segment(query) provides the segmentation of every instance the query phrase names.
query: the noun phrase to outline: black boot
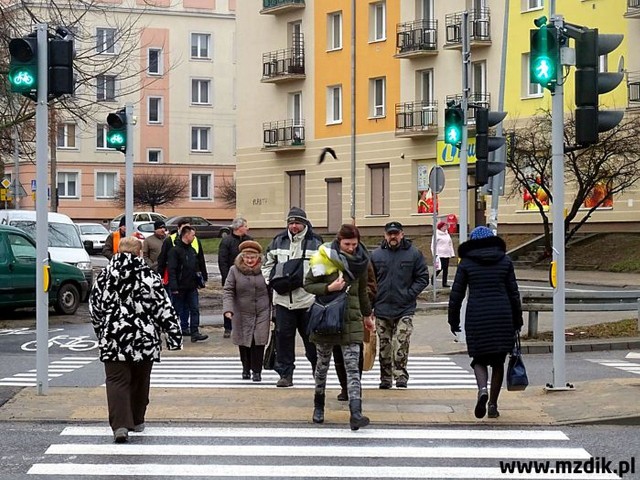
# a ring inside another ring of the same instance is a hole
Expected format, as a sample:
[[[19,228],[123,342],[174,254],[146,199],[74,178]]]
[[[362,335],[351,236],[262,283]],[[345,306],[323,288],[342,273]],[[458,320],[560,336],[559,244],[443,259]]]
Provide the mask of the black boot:
[[[352,430],[356,431],[360,428],[365,427],[369,425],[370,421],[368,417],[362,415],[362,402],[359,398],[358,400],[350,400],[349,405],[351,414],[350,419],[350,426]]]
[[[325,397],[324,393],[320,394],[316,393],[314,396],[314,408],[313,415],[312,419],[314,423],[320,424],[324,422],[324,415]]]
[[[336,398],[340,401],[348,401],[347,378],[346,371],[343,363],[336,363],[335,366],[336,373],[341,387],[341,391]]]

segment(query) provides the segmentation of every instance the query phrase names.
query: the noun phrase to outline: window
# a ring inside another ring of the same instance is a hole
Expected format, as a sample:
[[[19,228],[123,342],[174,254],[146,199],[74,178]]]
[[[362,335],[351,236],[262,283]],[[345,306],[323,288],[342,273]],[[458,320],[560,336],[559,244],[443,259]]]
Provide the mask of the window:
[[[530,56],[528,53],[523,55],[522,65],[523,91],[523,97],[532,97],[539,96],[543,94],[543,87],[539,84],[530,82]]]
[[[113,172],[96,172],[96,183],[95,188],[96,194],[96,198],[115,198],[115,190],[117,179],[117,173]]]
[[[158,124],[162,123],[162,118],[163,114],[162,109],[162,97],[148,97],[148,123],[153,124]]]
[[[192,174],[191,179],[191,199],[199,200],[202,199],[211,199],[210,190],[211,192],[211,174]]]
[[[211,34],[192,33],[191,36],[191,58],[198,59],[209,59],[210,57],[209,48],[210,50],[210,40]]]
[[[97,85],[97,97],[96,97],[98,101],[115,101],[116,99],[115,91],[116,77],[107,75],[100,75],[96,77]]]
[[[370,4],[370,41],[381,41],[386,39],[386,6],[385,2],[379,2]]]
[[[162,74],[162,50],[155,48],[149,48],[148,51],[148,68],[147,73],[153,75],[158,75]]]
[[[327,24],[328,50],[334,50],[342,48],[342,12],[336,12],[334,13],[328,14]]]
[[[192,91],[192,95],[191,104],[203,104],[210,105],[210,90],[211,80],[192,79],[191,85]]]
[[[210,127],[192,127],[191,136],[191,151],[200,152],[210,151],[209,141],[210,131]]]
[[[289,179],[289,210],[293,207],[305,208],[305,171],[293,171],[287,172]]]
[[[76,198],[79,196],[77,191],[78,179],[78,172],[58,172],[57,177],[57,186],[58,196],[61,198]]]
[[[108,129],[108,126],[105,124],[98,124],[96,130],[96,149],[106,149],[107,147],[106,141]]]
[[[96,52],[103,54],[116,54],[115,45],[115,40],[116,28],[97,28],[96,33]]]
[[[370,106],[371,104],[370,113],[370,117],[381,117],[385,116],[385,78],[370,79]]]
[[[161,163],[162,159],[162,150],[156,149],[150,149],[147,154],[148,162],[149,163]]]
[[[521,5],[521,11],[525,11],[542,8],[544,4],[544,0],[521,0],[522,4]]]
[[[370,215],[389,215],[389,188],[390,184],[389,177],[389,164],[376,164],[374,165],[369,165],[370,180],[371,184],[370,195],[371,195],[370,210]]]
[[[57,135],[57,148],[76,148],[76,123],[64,123],[62,124],[58,124]]]
[[[418,78],[419,92],[418,98],[423,102],[428,103],[434,102],[434,86],[433,75],[434,73],[432,69],[424,70],[417,72],[419,76]]]
[[[483,94],[487,92],[486,71],[486,61],[479,61],[477,62],[472,62],[472,78],[473,92],[476,94]]]
[[[342,86],[331,86],[327,88],[327,124],[333,124],[342,122]]]

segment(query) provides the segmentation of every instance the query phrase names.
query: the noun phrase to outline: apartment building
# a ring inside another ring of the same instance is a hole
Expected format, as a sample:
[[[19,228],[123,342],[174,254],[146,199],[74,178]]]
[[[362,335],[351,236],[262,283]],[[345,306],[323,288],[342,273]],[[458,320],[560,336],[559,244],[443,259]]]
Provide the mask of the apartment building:
[[[102,68],[98,74],[78,86],[75,96],[90,107],[82,118],[57,111],[54,132],[59,210],[77,220],[108,220],[124,210],[115,204],[113,196],[124,178],[124,154],[106,147],[107,115],[120,109],[128,102],[133,104],[136,121],[133,140],[134,176],[175,177],[186,183],[185,195],[172,205],[158,207],[158,211],[167,215],[183,215],[196,214],[210,219],[225,220],[233,218],[235,210],[228,207],[219,194],[220,185],[234,183],[236,138],[235,41],[236,0],[102,0],[82,14],[82,21],[70,28],[76,32],[77,64],[90,57],[96,66],[110,64],[114,70]],[[19,174],[22,185],[29,194],[31,181],[35,177],[35,165],[23,158]],[[21,208],[33,208],[32,195],[21,199]],[[5,165],[9,177],[13,172],[13,165]],[[31,28],[25,25],[24,34]]]

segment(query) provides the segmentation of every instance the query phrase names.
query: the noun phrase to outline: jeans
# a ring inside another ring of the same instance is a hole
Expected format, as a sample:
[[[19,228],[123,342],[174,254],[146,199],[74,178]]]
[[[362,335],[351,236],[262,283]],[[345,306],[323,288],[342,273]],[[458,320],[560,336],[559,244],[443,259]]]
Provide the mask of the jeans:
[[[298,309],[290,310],[280,305],[276,305],[276,364],[275,369],[281,377],[292,376],[294,372],[296,329],[303,340],[305,351],[305,355],[311,364],[313,370],[315,371],[317,357],[316,348],[314,344],[310,342],[307,334],[308,314],[307,309]]]
[[[197,288],[190,290],[182,290],[177,294],[172,295],[174,306],[180,318],[181,329],[184,331],[186,330],[190,330],[192,335],[198,333],[200,321],[199,306],[199,296]]]

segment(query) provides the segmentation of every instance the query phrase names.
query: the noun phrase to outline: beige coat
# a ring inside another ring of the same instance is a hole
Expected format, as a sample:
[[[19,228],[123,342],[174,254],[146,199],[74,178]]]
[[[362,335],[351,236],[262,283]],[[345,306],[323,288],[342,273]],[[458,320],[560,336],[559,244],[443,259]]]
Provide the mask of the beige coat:
[[[239,254],[230,270],[224,286],[223,297],[223,313],[233,312],[232,325],[232,340],[235,345],[250,347],[254,338],[256,345],[264,345],[268,344],[270,325],[270,302],[266,284],[262,274],[260,262],[252,268],[247,267]]]

